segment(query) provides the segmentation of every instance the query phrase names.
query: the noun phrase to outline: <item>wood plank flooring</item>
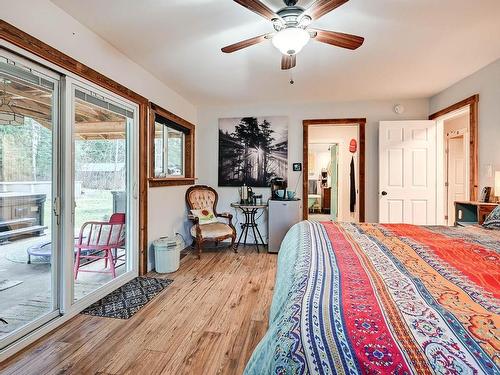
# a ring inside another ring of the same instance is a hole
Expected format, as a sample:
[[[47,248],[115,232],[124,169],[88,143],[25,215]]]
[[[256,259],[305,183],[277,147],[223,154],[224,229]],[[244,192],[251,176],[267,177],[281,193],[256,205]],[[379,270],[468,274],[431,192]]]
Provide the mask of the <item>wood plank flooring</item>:
[[[257,254],[254,248],[241,248],[238,254],[225,249],[203,253],[201,260],[190,254],[182,259],[180,269],[175,274],[164,276],[175,280],[168,288],[129,320],[111,319],[79,315],[6,362],[0,365],[0,372],[7,374],[217,374],[241,374],[255,347],[265,333],[268,323],[268,315],[274,287],[277,256],[272,254]],[[152,272],[151,276],[160,276]]]

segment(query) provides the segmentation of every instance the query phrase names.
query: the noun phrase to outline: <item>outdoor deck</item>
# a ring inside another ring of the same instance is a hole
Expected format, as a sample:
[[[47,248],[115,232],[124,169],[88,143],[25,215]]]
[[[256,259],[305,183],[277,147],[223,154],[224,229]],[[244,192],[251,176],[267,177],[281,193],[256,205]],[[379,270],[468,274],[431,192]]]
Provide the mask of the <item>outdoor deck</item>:
[[[46,235],[19,239],[0,246],[0,317],[6,320],[9,324],[7,325],[0,323],[0,338],[51,310],[51,266],[47,258],[32,257],[32,263],[28,264],[27,248],[37,243],[50,240],[50,232],[46,232]],[[77,300],[111,280],[111,274],[85,273],[80,273],[75,284],[74,298]],[[98,269],[105,268],[102,260],[86,267]],[[124,272],[124,267],[119,267],[116,272],[120,274]],[[8,283],[14,286],[1,290]]]

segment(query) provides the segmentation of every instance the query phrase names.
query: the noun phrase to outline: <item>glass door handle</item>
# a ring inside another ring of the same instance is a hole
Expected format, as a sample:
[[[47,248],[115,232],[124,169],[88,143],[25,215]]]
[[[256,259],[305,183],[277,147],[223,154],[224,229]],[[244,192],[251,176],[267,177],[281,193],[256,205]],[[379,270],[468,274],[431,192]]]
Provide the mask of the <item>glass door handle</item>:
[[[136,199],[138,198],[137,185],[137,183],[134,183],[133,186],[133,198]]]
[[[56,216],[56,221],[57,225],[60,225],[61,204],[60,196],[59,198],[58,196],[54,198],[53,203],[53,211],[55,218]]]

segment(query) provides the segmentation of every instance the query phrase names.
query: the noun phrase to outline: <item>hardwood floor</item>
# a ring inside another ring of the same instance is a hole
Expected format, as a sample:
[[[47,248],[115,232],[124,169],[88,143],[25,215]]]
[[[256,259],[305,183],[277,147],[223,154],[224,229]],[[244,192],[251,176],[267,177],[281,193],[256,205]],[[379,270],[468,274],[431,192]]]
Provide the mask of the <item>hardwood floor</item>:
[[[182,259],[180,269],[175,274],[164,276],[175,280],[168,288],[129,320],[110,319],[79,315],[16,356],[0,365],[0,372],[9,374],[241,374],[255,347],[265,333],[268,322],[268,315],[274,287],[277,256],[270,254],[257,254],[254,248],[241,248],[237,255],[227,249],[204,253],[199,261],[192,253]]]

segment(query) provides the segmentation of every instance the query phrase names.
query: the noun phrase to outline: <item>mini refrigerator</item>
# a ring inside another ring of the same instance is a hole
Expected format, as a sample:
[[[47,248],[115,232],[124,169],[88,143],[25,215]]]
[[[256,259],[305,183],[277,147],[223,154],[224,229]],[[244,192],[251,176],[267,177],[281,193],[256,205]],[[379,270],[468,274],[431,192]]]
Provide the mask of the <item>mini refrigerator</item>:
[[[273,253],[278,253],[283,239],[290,228],[295,224],[301,221],[302,208],[300,200],[269,200],[268,213],[268,252]]]

